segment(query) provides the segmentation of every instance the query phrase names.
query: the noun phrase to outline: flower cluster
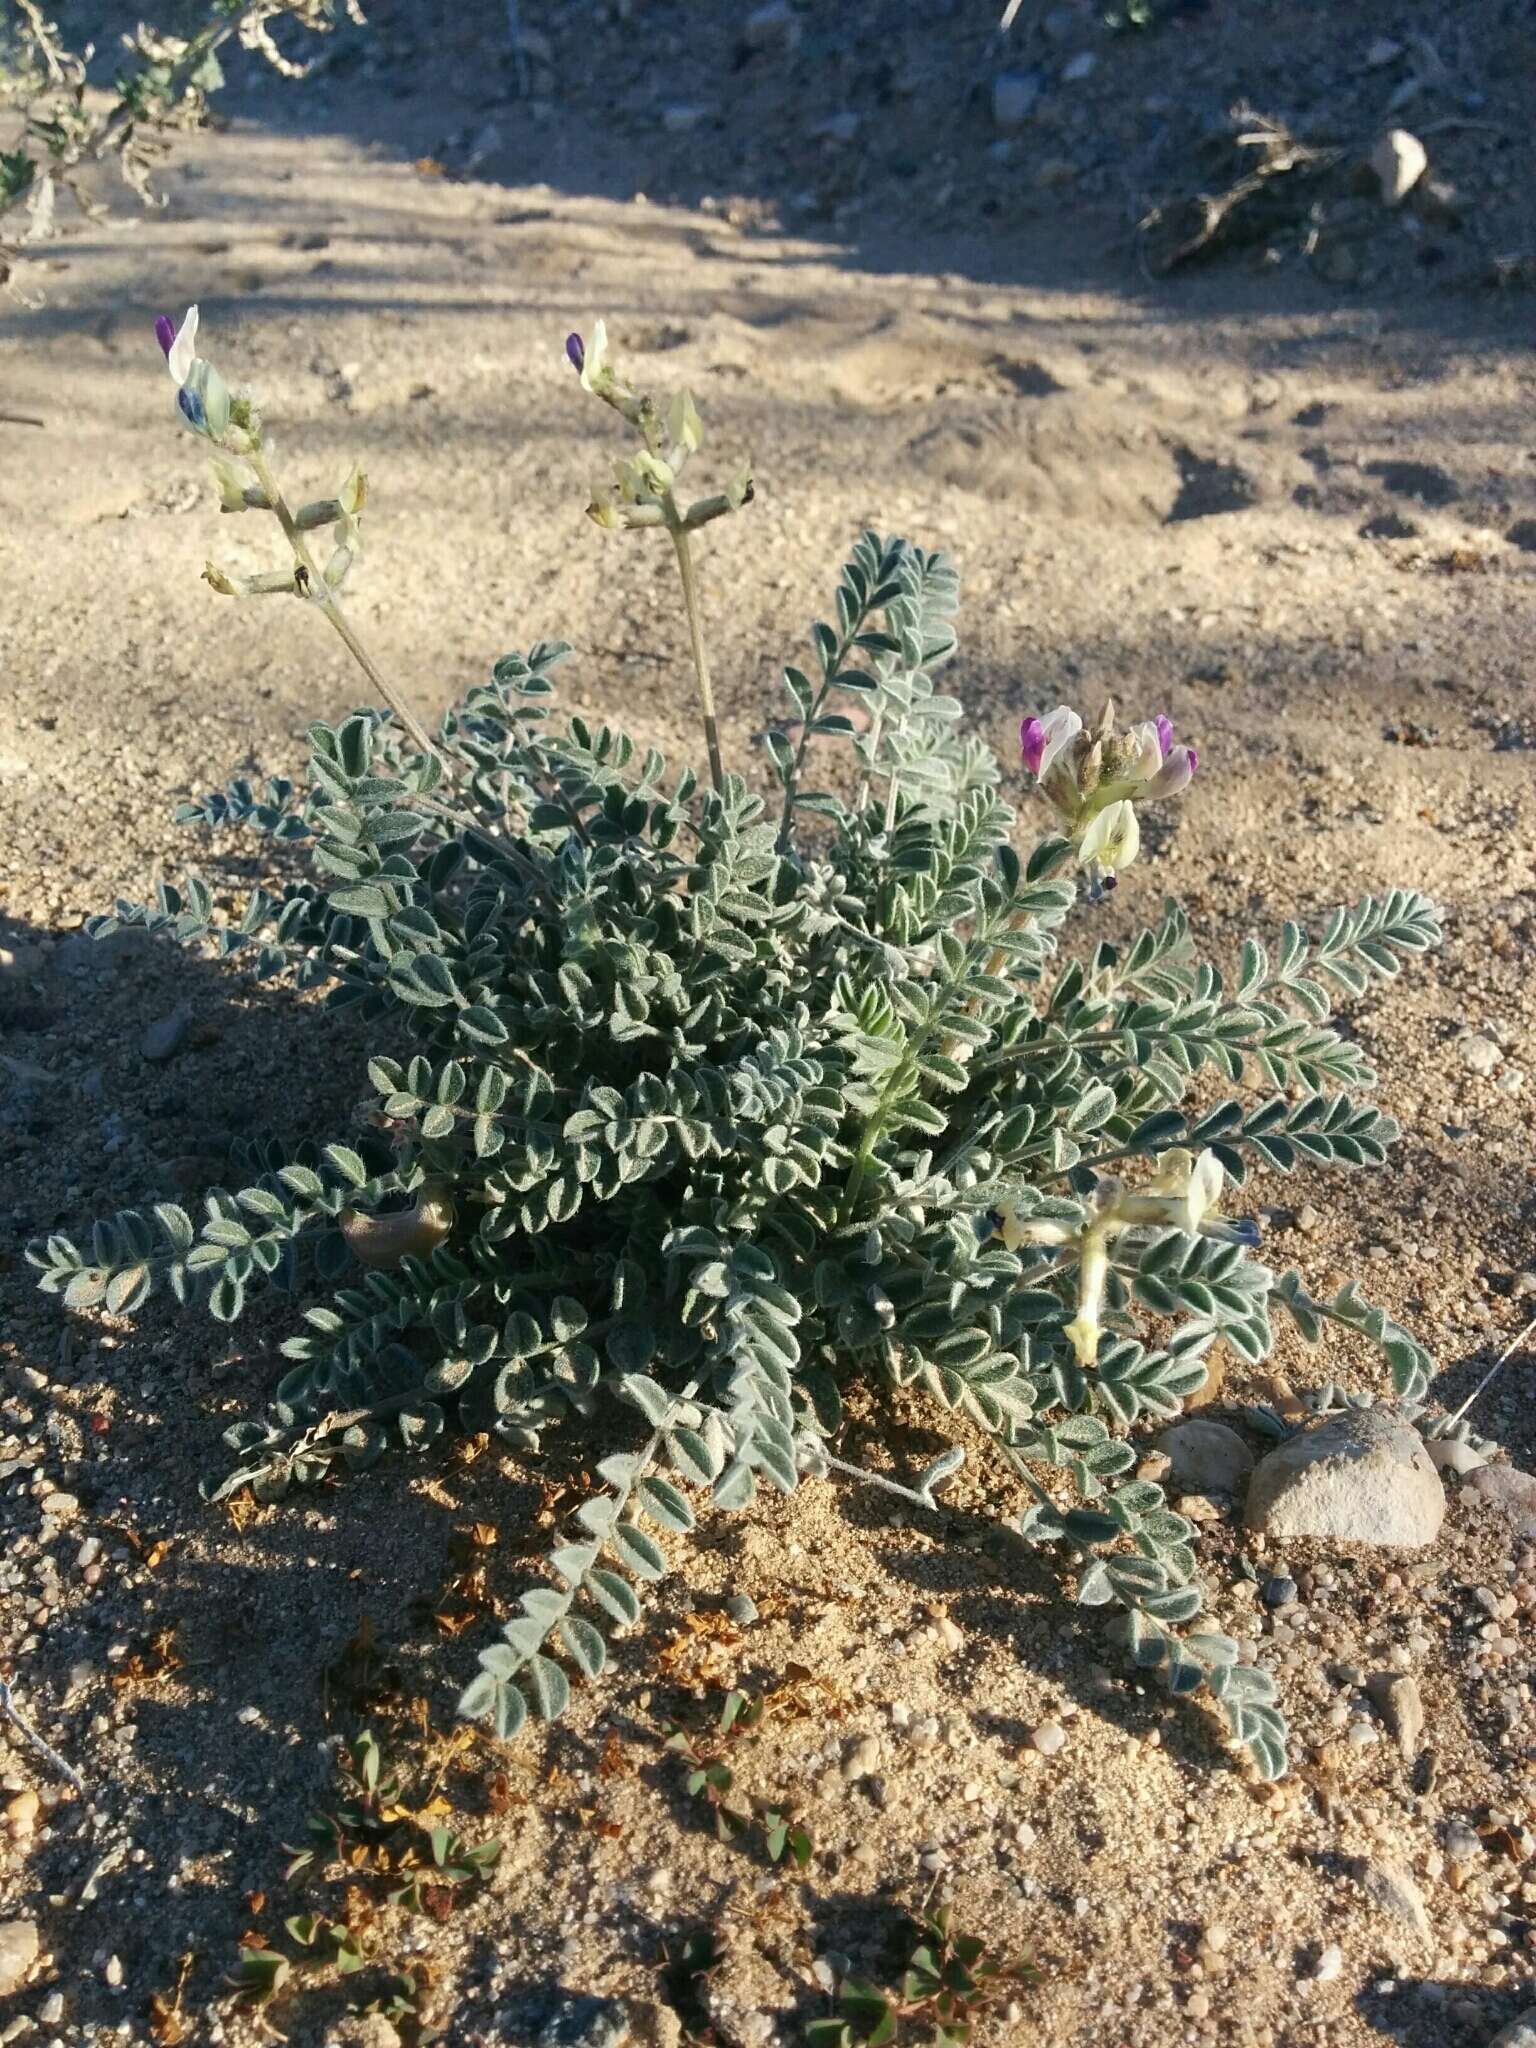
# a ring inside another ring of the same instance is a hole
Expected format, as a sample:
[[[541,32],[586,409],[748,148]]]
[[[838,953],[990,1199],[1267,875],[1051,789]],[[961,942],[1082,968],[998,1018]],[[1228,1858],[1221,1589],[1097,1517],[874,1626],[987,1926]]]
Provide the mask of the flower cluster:
[[[233,597],[284,594],[313,597],[324,607],[340,588],[362,548],[360,518],[367,494],[366,478],[355,465],[334,496],[290,509],[271,473],[259,414],[249,394],[233,394],[217,369],[196,352],[200,318],[198,306],[190,306],[179,329],[163,314],[155,321],[155,334],[177,392],[177,411],[184,424],[211,443],[210,459],[222,512],[267,511],[278,517],[294,557],[293,566],[242,577],[209,561],[203,578],[216,593]],[[311,554],[305,536],[319,529],[331,529],[333,545],[322,567]]]
[[[1113,701],[1106,704],[1096,729],[1089,731],[1076,711],[1060,706],[1045,718],[1026,717],[1020,730],[1024,765],[1060,817],[1092,888],[1113,887],[1115,876],[1135,859],[1141,844],[1136,802],[1175,796],[1188,785],[1198,765],[1195,748],[1174,744],[1172,722],[1165,714],[1117,733]]]
[[[1259,1239],[1256,1225],[1249,1218],[1228,1221],[1217,1214],[1226,1174],[1215,1152],[1207,1148],[1196,1155],[1181,1147],[1165,1152],[1158,1172],[1141,1187],[1128,1187],[1119,1179],[1103,1177],[1083,1203],[1081,1222],[1025,1215],[1006,1205],[1002,1210],[1000,1234],[1010,1252],[1030,1245],[1072,1249],[1078,1265],[1076,1318],[1063,1329],[1080,1366],[1094,1363],[1104,1332],[1101,1316],[1110,1262],[1109,1244],[1122,1233],[1136,1228],[1175,1229],[1187,1236],[1207,1236],[1251,1246]]]
[[[596,321],[589,346],[580,334],[569,334],[565,346],[566,359],[577,372],[583,389],[602,399],[641,434],[641,445],[631,456],[614,462],[614,482],[594,484],[587,515],[601,528],[612,530],[649,526],[692,529],[738,509],[753,498],[752,468],[744,467],[722,492],[680,508],[673,494],[684,467],[703,442],[702,426],[691,391],[681,390],[665,407],[627,382],[609,360],[605,322]]]

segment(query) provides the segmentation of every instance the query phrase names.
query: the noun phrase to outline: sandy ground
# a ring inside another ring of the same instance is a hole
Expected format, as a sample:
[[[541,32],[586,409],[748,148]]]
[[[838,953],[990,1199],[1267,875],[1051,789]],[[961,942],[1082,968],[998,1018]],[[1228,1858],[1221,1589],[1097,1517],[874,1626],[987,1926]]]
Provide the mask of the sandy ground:
[[[659,551],[590,529],[580,511],[613,442],[561,360],[562,336],[599,314],[640,374],[697,392],[721,474],[751,452],[759,502],[710,534],[704,569],[728,751],[744,761],[861,525],[951,547],[964,570],[962,690],[976,725],[1007,751],[1020,714],[1063,700],[1172,713],[1203,767],[1114,907],[1128,925],[1176,891],[1213,947],[1400,882],[1444,906],[1445,950],[1348,1014],[1407,1133],[1387,1174],[1257,1184],[1276,1259],[1329,1286],[1351,1273],[1437,1354],[1436,1401],[1454,1407],[1533,1306],[1536,869],[1531,301],[1397,262],[1350,290],[1241,262],[1147,286],[1129,257],[1122,191],[977,214],[964,206],[966,149],[1002,179],[966,114],[944,207],[832,197],[770,206],[781,160],[710,131],[719,164],[667,142],[649,167],[628,98],[604,122],[598,78],[632,30],[603,23],[570,118],[506,103],[473,178],[436,175],[478,109],[333,76],[305,112],[264,99],[175,158],[165,213],[78,232],[35,266],[46,304],[0,314],[0,408],[45,422],[0,428],[0,894],[5,1398],[0,1410],[0,1674],[89,1787],[82,1802],[0,1726],[0,1783],[21,1806],[0,1846],[0,1911],[36,1921],[44,1955],[0,2018],[0,2041],[164,2041],[180,1976],[183,2040],[249,2042],[255,2022],[224,2002],[241,1935],[343,1892],[283,1876],[283,1849],[335,1795],[334,1743],[366,1718],[413,1769],[426,1753],[412,1702],[439,1728],[573,1467],[539,1478],[497,1454],[387,1471],[270,1509],[206,1510],[195,1496],[223,1428],[274,1383],[283,1319],[68,1318],[31,1293],[20,1245],[151,1193],[196,1192],[253,1133],[340,1129],[362,1089],[362,1045],[285,993],[156,948],[92,949],[73,936],[85,915],[202,856],[167,824],[176,796],[248,770],[295,770],[305,723],[359,699],[344,656],[296,606],[239,609],[198,581],[204,560],[271,565],[255,523],[221,522],[194,443],[175,429],[151,320],[200,300],[209,354],[261,393],[291,495],[320,495],[360,460],[374,491],[352,613],[383,664],[434,712],[506,650],[557,633],[578,645],[571,699],[683,754],[694,748],[683,628]],[[314,1973],[272,2009],[291,2040],[318,2043],[378,1990],[384,1960],[425,1964],[424,2015],[450,2042],[533,2041],[561,1994],[628,2000],[639,2039],[763,2048],[827,2009],[828,1956],[887,1973],[901,1955],[900,1917],[937,1886],[1010,1957],[1033,1945],[1047,1970],[988,2037],[1051,2044],[1478,2044],[1529,2000],[1533,1794],[1527,1538],[1482,1499],[1459,1494],[1435,1549],[1415,1558],[1261,1550],[1227,1514],[1206,1532],[1216,1613],[1281,1671],[1302,1769],[1261,1795],[1190,1714],[1100,1668],[1114,1660],[1057,1596],[1048,1560],[983,1541],[968,1513],[1007,1496],[959,1494],[952,1528],[894,1526],[881,1504],[818,1489],[703,1535],[608,1679],[553,1736],[441,1758],[454,1825],[508,1844],[488,1885],[443,1921],[353,1899],[381,1946],[361,1978]],[[783,1687],[792,1664],[810,1671],[739,1765],[753,1795],[797,1801],[815,1847],[803,1874],[714,1839],[660,1737],[696,1685]],[[1428,1719],[1407,1759],[1381,1733],[1362,1680],[1394,1664],[1415,1674]],[[1531,1467],[1530,1356],[1479,1401],[1475,1420]],[[1279,1362],[1297,1383],[1374,1384],[1374,1365],[1338,1338],[1319,1359],[1284,1337]],[[1361,1889],[1372,1859],[1404,1867],[1427,1903],[1417,1929]],[[193,1027],[169,1063],[146,1061],[141,1034],[185,998]],[[1271,1615],[1239,1565],[1298,1579],[1300,1603]],[[894,1456],[931,1455],[934,1418],[903,1405]],[[255,848],[232,840],[211,866],[228,890],[255,870]],[[377,1649],[326,1679],[366,1616]],[[874,1777],[842,1769],[862,1737],[878,1743]],[[708,1933],[717,1965],[690,1976],[686,1943]],[[1053,1720],[1068,1740],[1047,1758],[1027,1738]],[[722,1601],[743,1592],[760,1619],[732,1625]]]

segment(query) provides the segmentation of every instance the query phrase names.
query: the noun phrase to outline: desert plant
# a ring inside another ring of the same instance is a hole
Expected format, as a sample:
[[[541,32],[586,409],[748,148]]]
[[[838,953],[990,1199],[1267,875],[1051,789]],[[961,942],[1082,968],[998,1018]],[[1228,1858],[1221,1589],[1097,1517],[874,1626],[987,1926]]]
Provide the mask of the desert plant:
[[[209,1191],[200,1222],[170,1202],[100,1222],[86,1249],[57,1234],[28,1254],[69,1307],[131,1313],[161,1284],[233,1321],[253,1287],[339,1283],[284,1346],[291,1364],[268,1411],[228,1432],[234,1465],[208,1489],[277,1498],[292,1484],[431,1444],[449,1424],[536,1454],[546,1429],[574,1419],[596,1436],[602,1489],[586,1501],[460,1703],[506,1738],[567,1704],[570,1668],[592,1679],[669,1560],[654,1531],[687,1533],[701,1498],[727,1511],[833,1471],[885,1486],[926,1510],[963,1459],[957,1445],[906,1484],[839,1457],[843,1392],[872,1375],[920,1392],[987,1442],[1027,1496],[1017,1530],[1071,1560],[1079,1602],[1113,1609],[1126,1649],[1179,1696],[1205,1689],[1264,1775],[1284,1768],[1284,1727],[1270,1678],[1200,1618],[1194,1530],[1133,1467],[1132,1426],[1177,1415],[1219,1342],[1250,1363],[1269,1352],[1277,1303],[1311,1340],[1327,1318],[1383,1345],[1400,1395],[1423,1390],[1426,1354],[1351,1288],[1324,1302],[1257,1260],[1253,1225],[1220,1218],[1218,1198],[1251,1168],[1379,1164],[1397,1130],[1363,1095],[1375,1079],[1359,1049],[1327,1023],[1331,987],[1353,996],[1437,937],[1429,903],[1400,891],[1242,949],[1234,981],[1193,958],[1186,915],[1172,904],[1126,945],[1057,953],[1079,879],[1100,899],[1139,850],[1138,804],[1183,789],[1197,764],[1161,717],[1121,732],[1109,710],[1088,730],[1068,708],[1023,723],[1024,766],[1053,823],[1022,852],[997,762],[934,679],[955,652],[956,573],[949,558],[867,532],[856,542],[806,666],[785,671],[793,723],[767,737],[771,802],[719,758],[691,538],[749,501],[750,476],[685,506],[677,489],[701,433],[691,397],[663,406],[617,376],[601,336],[567,345],[585,387],[620,413],[639,443],[588,508],[602,528],[667,531],[680,562],[713,787],[608,724],[550,722],[562,642],[508,656],[429,734],[359,646],[337,595],[360,544],[363,478],[295,513],[271,473],[258,412],[195,353],[195,318],[162,333],[184,421],[209,440],[224,508],[275,514],[293,565],[216,590],[295,593],[338,630],[390,707],[311,727],[308,787],[234,785],[181,812],[209,828],[237,820],[311,848],[314,878],[254,894],[215,930],[215,888],[197,875],[93,922],[98,938],[133,924],[318,984],[416,1049],[369,1062],[377,1111],[335,1144],[282,1154],[246,1188]],[[841,749],[845,771],[806,786],[813,742]],[[1207,1074],[1260,1088],[1257,1101],[1206,1089]],[[309,549],[324,528],[337,540],[323,568]]]
[[[284,55],[272,35],[273,24],[288,18],[312,34],[334,26],[338,0],[206,0],[203,19],[186,35],[172,34],[141,21],[122,39],[123,55],[108,92],[88,92],[88,69],[95,51],[75,49],[35,0],[17,0],[0,34],[0,286],[7,282],[21,247],[46,240],[55,231],[57,194],[62,190],[89,216],[104,211],[81,181],[92,165],[110,160],[143,204],[154,204],[153,174],[174,135],[202,125],[209,95],[224,84],[218,53],[232,38],[259,54],[284,76],[302,76],[305,67]],[[25,212],[26,227],[8,241],[4,219]],[[340,0],[352,20],[362,20],[357,0]]]
[[[912,1954],[898,1986],[889,1990],[862,1978],[846,1977],[839,1988],[838,2015],[813,2021],[804,2035],[808,2048],[896,2048],[896,2044],[928,2043],[933,2048],[960,2048],[972,2041],[977,2025],[986,2021],[1004,1992],[1035,1985],[1043,1973],[1028,1955],[1011,1964],[995,1961],[982,1938],[956,1929],[952,1907],[945,1905],[924,1914],[914,1924]]]

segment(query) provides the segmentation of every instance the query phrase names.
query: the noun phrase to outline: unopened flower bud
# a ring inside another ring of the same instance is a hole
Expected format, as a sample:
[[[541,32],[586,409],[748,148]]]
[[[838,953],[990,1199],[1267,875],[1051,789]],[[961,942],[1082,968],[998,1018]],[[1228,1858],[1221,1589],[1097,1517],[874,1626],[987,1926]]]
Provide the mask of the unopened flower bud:
[[[1172,749],[1156,775],[1147,783],[1144,794],[1148,798],[1164,798],[1177,794],[1187,787],[1196,772],[1198,757],[1195,748],[1181,745]]]
[[[577,333],[570,333],[566,339],[565,352],[568,360],[579,376],[584,369],[585,353],[582,337]]]

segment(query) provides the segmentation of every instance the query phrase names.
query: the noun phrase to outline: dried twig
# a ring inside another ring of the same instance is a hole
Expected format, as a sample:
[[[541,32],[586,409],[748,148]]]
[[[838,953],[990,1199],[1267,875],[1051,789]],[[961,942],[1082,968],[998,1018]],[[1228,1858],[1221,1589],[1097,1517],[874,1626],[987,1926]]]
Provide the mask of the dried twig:
[[[58,1752],[27,1722],[15,1705],[8,1681],[0,1677],[0,1711],[49,1764],[60,1775],[84,1797],[86,1790],[83,1780]]]
[[[1448,1427],[1460,1420],[1501,1369],[1536,1329],[1536,1317],[1533,1317],[1514,1337],[1470,1395],[1448,1419]]]

